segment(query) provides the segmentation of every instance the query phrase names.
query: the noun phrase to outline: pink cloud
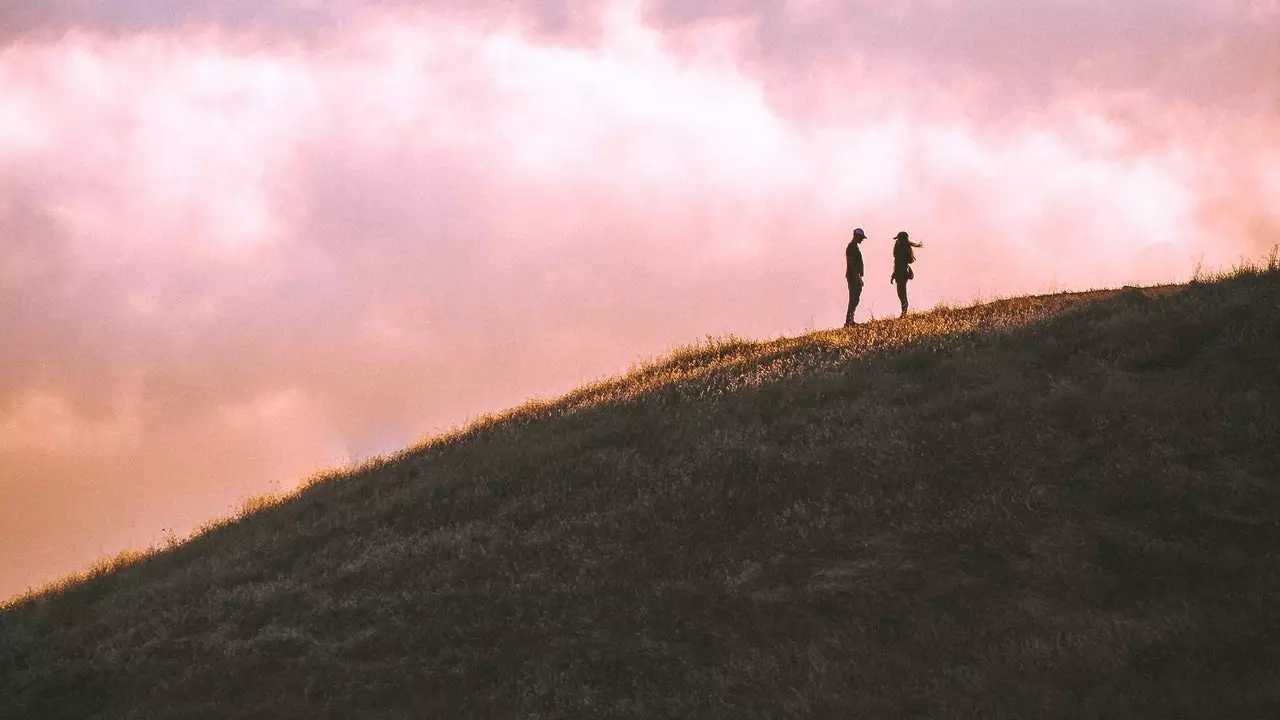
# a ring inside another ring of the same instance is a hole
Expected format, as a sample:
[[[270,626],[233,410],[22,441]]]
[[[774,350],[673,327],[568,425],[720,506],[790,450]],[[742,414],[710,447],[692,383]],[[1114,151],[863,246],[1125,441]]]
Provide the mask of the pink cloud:
[[[1019,4],[998,12],[938,1],[848,12],[824,3],[746,4],[614,4],[588,14],[579,3],[523,4],[484,16],[457,2],[356,12],[337,2],[292,12],[288,3],[165,10],[143,3],[109,16],[95,4],[48,6],[0,56],[0,333],[12,340],[0,347],[0,538],[18,559],[0,570],[0,595],[78,567],[101,553],[158,540],[163,527],[182,533],[249,494],[291,485],[312,469],[401,447],[428,433],[536,395],[548,396],[711,333],[767,337],[834,325],[843,319],[843,246],[853,225],[867,227],[870,273],[888,275],[889,236],[903,228],[926,242],[914,291],[916,307],[991,295],[1187,279],[1198,257],[1213,265],[1261,255],[1276,241],[1280,157],[1272,77],[1244,66],[1273,52],[1256,41],[1276,16],[1184,1],[1144,21],[1134,11],[1087,3],[1053,12],[1072,32],[1058,38]],[[890,285],[870,283],[863,311],[888,315],[895,303]],[[1229,78],[1218,88],[1194,73],[1184,86],[1171,74],[1207,61]],[[307,27],[325,17],[323,38]]]

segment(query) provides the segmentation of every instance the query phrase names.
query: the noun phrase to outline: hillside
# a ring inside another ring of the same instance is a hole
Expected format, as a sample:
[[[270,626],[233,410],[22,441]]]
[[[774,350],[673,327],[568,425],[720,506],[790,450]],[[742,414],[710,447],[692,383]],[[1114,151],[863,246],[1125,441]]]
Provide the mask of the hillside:
[[[5,718],[702,717],[1278,717],[1280,710],[1280,275],[1272,269],[1186,286],[1017,298],[768,342],[712,341],[547,403],[533,403],[309,488],[158,554],[11,606],[0,613],[0,716]]]

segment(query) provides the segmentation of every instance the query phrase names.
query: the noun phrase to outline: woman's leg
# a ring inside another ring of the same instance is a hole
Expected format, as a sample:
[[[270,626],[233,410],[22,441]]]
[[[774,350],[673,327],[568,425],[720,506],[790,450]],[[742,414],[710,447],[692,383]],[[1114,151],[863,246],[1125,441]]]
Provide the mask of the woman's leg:
[[[898,278],[896,281],[898,297],[901,303],[902,316],[906,316],[908,309],[907,282],[908,282],[906,278]]]

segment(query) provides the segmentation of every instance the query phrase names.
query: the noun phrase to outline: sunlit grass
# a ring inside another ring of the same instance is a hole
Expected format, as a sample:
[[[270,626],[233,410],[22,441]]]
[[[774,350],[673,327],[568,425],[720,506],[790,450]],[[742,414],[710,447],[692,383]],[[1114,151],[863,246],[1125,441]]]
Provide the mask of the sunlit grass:
[[[296,494],[256,497],[184,542],[117,559],[10,605],[0,616],[0,717],[1269,717],[1279,706],[1280,564],[1280,485],[1280,276],[1274,254],[1265,262],[1180,285],[1010,298],[765,341],[713,337],[568,393],[485,417],[389,456],[312,477]]]

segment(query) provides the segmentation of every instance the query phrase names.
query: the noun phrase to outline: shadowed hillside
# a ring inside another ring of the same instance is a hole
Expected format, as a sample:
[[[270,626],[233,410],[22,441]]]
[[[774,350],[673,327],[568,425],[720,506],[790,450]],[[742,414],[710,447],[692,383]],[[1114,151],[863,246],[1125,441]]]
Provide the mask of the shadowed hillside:
[[[1280,708],[1280,274],[1272,270],[1187,286],[1021,298],[769,342],[722,341],[695,347],[548,403],[533,403],[308,489],[155,555],[13,605],[0,614],[0,717],[462,717],[1277,717]]]

